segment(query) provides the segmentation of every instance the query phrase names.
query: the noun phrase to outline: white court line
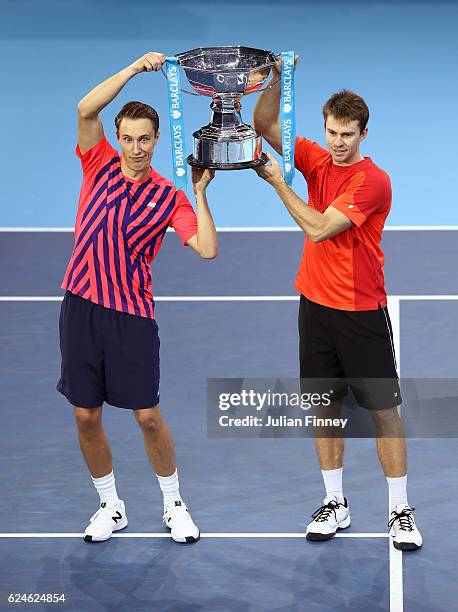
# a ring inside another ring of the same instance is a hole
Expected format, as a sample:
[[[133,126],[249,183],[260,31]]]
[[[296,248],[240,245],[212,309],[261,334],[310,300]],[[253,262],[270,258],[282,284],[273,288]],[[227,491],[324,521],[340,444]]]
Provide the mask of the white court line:
[[[154,302],[232,302],[285,301],[299,301],[299,295],[273,296],[261,296],[257,295],[251,296],[223,295],[221,296],[154,296]],[[396,304],[401,301],[454,301],[458,300],[458,295],[397,295],[388,297],[388,308],[391,316],[390,304],[395,305],[393,313],[396,314]],[[64,296],[0,296],[0,301],[7,302],[29,302],[40,301],[45,302],[62,301]],[[396,323],[392,320],[393,330],[394,335],[396,325],[399,333],[399,314]],[[400,349],[397,349],[396,355],[400,355]]]
[[[64,296],[0,296],[0,302],[25,302],[29,301],[34,302],[49,302],[62,301]]]
[[[395,548],[391,540],[390,536],[388,541],[389,551],[390,601],[390,612],[403,612],[403,556],[402,551]]]
[[[305,539],[305,532],[256,532],[252,533],[248,532],[236,532],[228,533],[210,532],[208,533],[201,533],[201,538],[300,538]],[[82,538],[84,534],[70,532],[56,533],[52,532],[48,533],[25,533],[18,532],[16,533],[0,533],[0,538]],[[112,537],[116,538],[171,538],[171,533],[155,532],[134,532],[132,533],[113,533]],[[338,538],[388,538],[388,533],[368,533],[339,533],[334,536]]]
[[[389,537],[388,544],[389,548],[390,604],[390,612],[403,612],[403,556],[402,551],[396,549],[392,542],[392,538]],[[401,353],[400,330],[400,318],[401,298],[398,296],[388,297],[388,308],[393,331],[393,342],[396,359],[398,376],[401,377]],[[388,498],[388,516],[390,516],[391,502],[391,496],[389,491]],[[399,414],[402,407],[398,407]]]
[[[393,348],[395,356],[395,360],[397,365],[398,376],[400,376],[400,302],[401,298],[398,296],[387,296],[387,305],[392,328],[393,336]]]
[[[389,552],[389,574],[390,596],[390,612],[403,612],[403,555],[402,551],[395,548],[390,536],[388,540]],[[388,514],[390,517],[391,501],[391,495],[389,491],[388,500]]]
[[[251,232],[255,233],[272,232],[303,232],[298,226],[281,226],[245,227],[227,227],[217,227],[217,232],[224,233]],[[386,226],[383,231],[458,231],[458,226],[449,225],[451,226]],[[0,232],[73,232],[75,227],[0,227]],[[166,231],[174,231],[170,227]]]
[[[438,294],[440,295],[405,295],[391,296],[393,300],[400,300],[421,301],[425,300],[428,301],[439,300],[439,301],[443,300],[448,301],[458,300],[458,295],[452,294],[444,295]]]
[[[201,538],[247,539],[273,538],[280,539],[305,539],[305,532],[279,533],[263,532],[253,533],[236,532],[230,533],[209,533],[201,533]],[[402,553],[398,551],[401,555],[400,573],[397,565],[392,572],[391,556],[391,548],[390,550],[390,612],[402,612]],[[43,538],[75,538],[82,539],[84,534],[80,533],[0,533],[0,539],[24,539],[28,538],[32,539]],[[136,538],[134,539],[146,538],[171,539],[171,533],[145,533],[114,533],[112,538]],[[387,533],[375,533],[338,533],[333,537],[340,538],[389,538]],[[399,585],[399,575],[401,579],[400,588]],[[392,597],[394,591],[396,597]],[[388,544],[393,548],[391,542]]]
[[[238,301],[244,302],[259,301],[298,301],[300,296],[294,295],[289,296],[155,296],[153,301],[158,302],[162,301],[167,302],[215,302]],[[33,301],[62,301],[64,296],[0,296],[0,301],[18,301],[22,302]]]

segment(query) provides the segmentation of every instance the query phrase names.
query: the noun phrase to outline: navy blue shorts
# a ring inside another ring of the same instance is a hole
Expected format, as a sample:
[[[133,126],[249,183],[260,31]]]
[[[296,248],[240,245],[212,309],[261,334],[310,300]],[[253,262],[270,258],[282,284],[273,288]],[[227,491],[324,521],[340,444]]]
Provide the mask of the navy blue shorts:
[[[159,404],[159,379],[160,381],[158,327],[155,320],[121,312],[101,306],[67,291],[62,302],[59,322],[60,346],[62,358],[61,375],[57,388],[74,406],[90,408],[99,407],[105,402],[114,406],[129,409],[137,409],[153,407]]]

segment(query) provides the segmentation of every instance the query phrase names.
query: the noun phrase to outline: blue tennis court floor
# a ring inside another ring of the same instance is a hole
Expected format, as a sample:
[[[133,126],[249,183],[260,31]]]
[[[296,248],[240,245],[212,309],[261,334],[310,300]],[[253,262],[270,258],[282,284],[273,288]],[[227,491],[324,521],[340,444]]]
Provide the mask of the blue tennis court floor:
[[[409,497],[425,540],[423,549],[412,554],[396,552],[386,536],[387,486],[376,457],[374,440],[348,440],[344,473],[344,488],[352,509],[352,527],[329,543],[305,542],[304,526],[323,498],[323,485],[311,439],[217,439],[206,437],[206,378],[296,377],[297,373],[297,301],[291,284],[300,254],[300,235],[293,232],[229,232],[221,234],[221,256],[214,262],[199,262],[170,235],[152,273],[161,339],[161,407],[175,438],[182,493],[204,535],[195,546],[174,544],[161,524],[161,495],[144,453],[141,435],[131,413],[105,405],[104,422],[112,446],[118,491],[126,503],[130,527],[108,542],[87,546],[80,536],[98,501],[79,451],[71,406],[55,391],[60,361],[57,326],[61,295],[60,280],[72,245],[70,232],[2,232],[0,239],[5,271],[1,300],[1,387],[3,426],[0,431],[2,476],[1,609],[9,610],[8,593],[65,593],[67,610],[245,611],[382,610],[425,612],[455,609],[457,599],[458,537],[443,525],[453,524],[458,493],[456,471],[457,441],[453,439],[409,439]],[[458,320],[457,282],[451,263],[455,252],[456,232],[387,232],[385,251],[387,259],[387,282],[396,328],[401,374],[412,377],[455,377],[457,359]],[[437,261],[427,260],[412,279],[412,249],[421,249],[436,245]]]

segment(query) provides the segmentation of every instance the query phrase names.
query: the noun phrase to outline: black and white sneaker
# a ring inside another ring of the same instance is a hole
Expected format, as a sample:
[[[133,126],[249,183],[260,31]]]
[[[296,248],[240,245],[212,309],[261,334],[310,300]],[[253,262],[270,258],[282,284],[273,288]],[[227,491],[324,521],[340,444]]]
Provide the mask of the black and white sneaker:
[[[416,550],[422,547],[422,537],[416,525],[413,513],[414,509],[405,504],[400,504],[391,512],[388,526],[390,535],[393,539],[393,544],[396,549],[404,551]]]
[[[348,503],[346,497],[343,504],[338,502],[336,496],[327,496],[324,500],[323,505],[312,514],[313,521],[308,524],[306,528],[306,540],[321,541],[328,540],[334,537],[338,529],[344,529],[350,526],[350,516]]]
[[[163,521],[167,527],[171,530],[171,536],[174,541],[181,543],[193,543],[200,539],[200,532],[198,528],[194,523],[186,506],[183,501],[175,501],[173,505],[165,509],[163,517]]]
[[[84,533],[84,540],[87,542],[104,541],[110,538],[113,532],[120,530],[126,527],[128,523],[123,500],[118,500],[118,502],[112,504],[105,502],[101,503],[99,510],[90,518],[90,522]]]

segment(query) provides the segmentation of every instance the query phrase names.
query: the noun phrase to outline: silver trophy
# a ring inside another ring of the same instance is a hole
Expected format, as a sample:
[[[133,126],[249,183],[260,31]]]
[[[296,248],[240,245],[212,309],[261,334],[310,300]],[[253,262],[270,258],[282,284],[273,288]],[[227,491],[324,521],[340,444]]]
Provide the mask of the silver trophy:
[[[210,123],[193,133],[194,141],[194,153],[186,158],[189,164],[197,167],[226,170],[253,168],[267,163],[268,159],[262,152],[262,137],[253,127],[243,122],[241,115],[241,97],[245,94],[259,91],[269,75],[276,58],[274,52],[240,46],[223,46],[217,47],[199,48],[176,55],[178,63],[184,70],[188,80],[195,91],[194,95],[201,95],[211,97],[212,118]]]

